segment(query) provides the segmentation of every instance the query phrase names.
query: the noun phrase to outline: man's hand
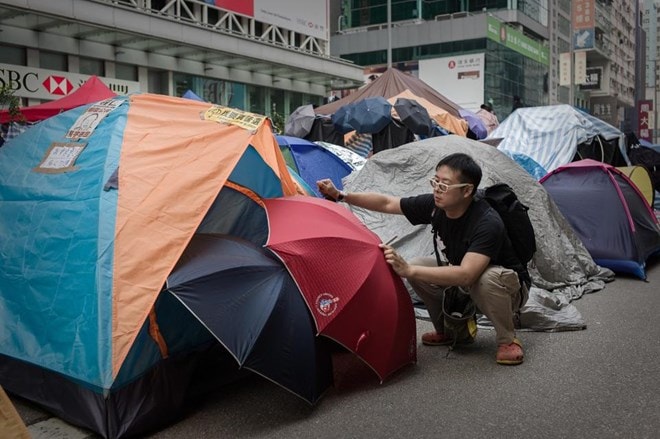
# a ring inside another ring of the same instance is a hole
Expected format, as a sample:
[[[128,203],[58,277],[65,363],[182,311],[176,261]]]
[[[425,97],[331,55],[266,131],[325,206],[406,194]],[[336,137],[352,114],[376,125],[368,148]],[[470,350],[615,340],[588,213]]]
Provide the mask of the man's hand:
[[[396,274],[402,277],[407,277],[411,274],[410,271],[411,266],[396,252],[394,248],[388,245],[384,244],[380,244],[379,247],[383,249],[384,255],[387,263],[392,267]]]
[[[324,179],[317,181],[317,186],[319,191],[324,197],[329,198],[333,200],[337,200],[341,192],[334,186],[333,182],[329,179]]]

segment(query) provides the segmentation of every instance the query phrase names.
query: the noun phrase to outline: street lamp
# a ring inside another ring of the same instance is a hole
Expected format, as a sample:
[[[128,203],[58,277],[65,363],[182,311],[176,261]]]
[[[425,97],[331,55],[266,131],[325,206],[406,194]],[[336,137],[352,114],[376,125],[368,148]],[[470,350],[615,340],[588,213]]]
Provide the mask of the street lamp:
[[[391,0],[387,0],[387,70],[391,69],[392,65],[392,21],[391,4]]]

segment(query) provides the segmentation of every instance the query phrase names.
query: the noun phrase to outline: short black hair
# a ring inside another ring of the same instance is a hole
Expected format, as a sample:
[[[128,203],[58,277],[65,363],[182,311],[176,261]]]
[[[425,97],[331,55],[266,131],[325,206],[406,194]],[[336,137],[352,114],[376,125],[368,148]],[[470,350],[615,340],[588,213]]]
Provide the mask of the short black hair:
[[[436,167],[436,172],[441,166],[446,166],[453,170],[458,171],[460,175],[458,180],[462,183],[469,183],[473,185],[472,191],[472,195],[474,195],[480,183],[482,176],[482,171],[480,167],[472,157],[464,153],[453,153],[440,160]]]

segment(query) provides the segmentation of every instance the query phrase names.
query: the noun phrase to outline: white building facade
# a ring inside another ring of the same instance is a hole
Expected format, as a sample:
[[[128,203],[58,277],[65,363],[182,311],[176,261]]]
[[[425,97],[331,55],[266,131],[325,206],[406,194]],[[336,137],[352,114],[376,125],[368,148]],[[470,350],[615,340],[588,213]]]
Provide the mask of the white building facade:
[[[206,101],[268,115],[276,113],[286,115],[301,105],[309,103],[321,104],[331,89],[360,86],[363,82],[362,69],[347,61],[329,55],[329,0],[307,0],[302,3],[292,0],[246,0],[242,2],[223,0],[0,0],[0,86],[10,86],[26,106],[58,98],[76,88],[89,76],[96,75],[117,93],[124,94],[137,91],[179,96],[190,90]]]

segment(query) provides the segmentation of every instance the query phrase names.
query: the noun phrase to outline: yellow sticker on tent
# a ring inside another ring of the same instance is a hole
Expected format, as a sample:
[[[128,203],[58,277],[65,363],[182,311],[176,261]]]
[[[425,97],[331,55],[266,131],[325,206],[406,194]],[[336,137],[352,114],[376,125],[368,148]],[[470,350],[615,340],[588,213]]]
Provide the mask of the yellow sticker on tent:
[[[204,112],[203,117],[206,120],[235,125],[248,130],[256,130],[266,118],[266,116],[256,114],[232,108],[216,105],[215,105]]]
[[[52,142],[44,157],[39,165],[32,170],[36,172],[47,173],[61,173],[76,170],[75,162],[87,144],[86,143],[70,142],[66,143],[62,142]]]

